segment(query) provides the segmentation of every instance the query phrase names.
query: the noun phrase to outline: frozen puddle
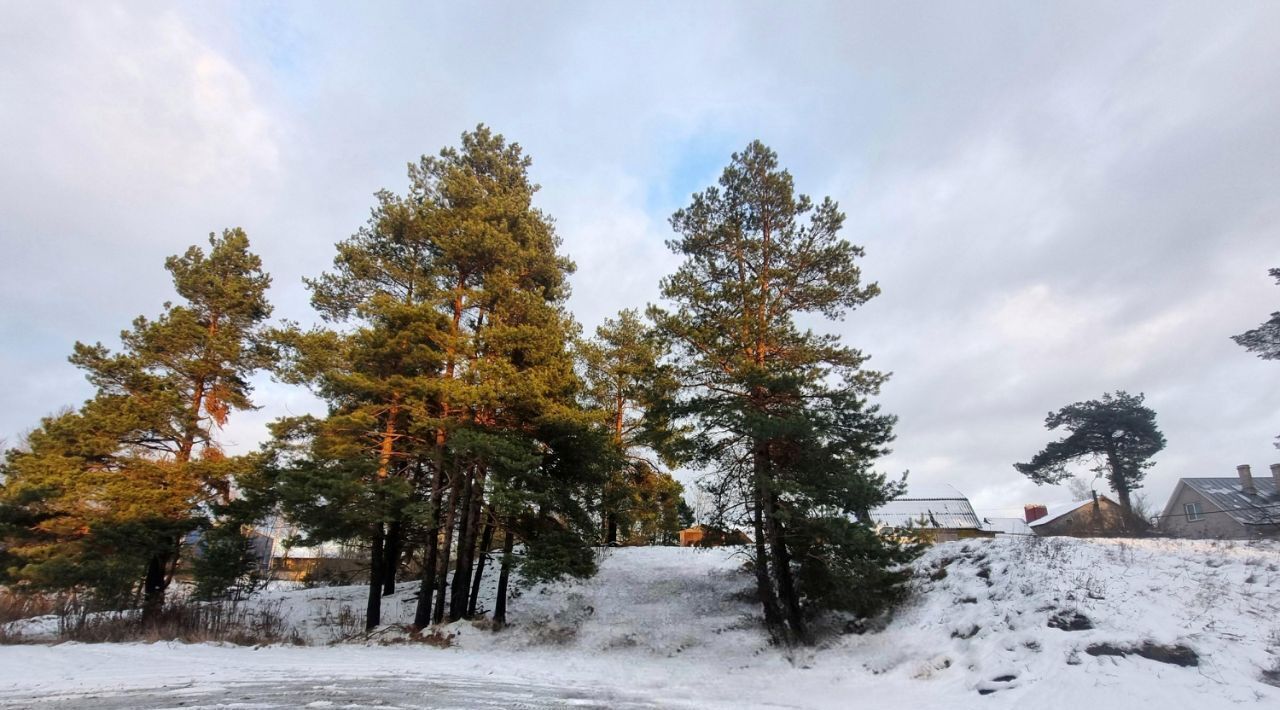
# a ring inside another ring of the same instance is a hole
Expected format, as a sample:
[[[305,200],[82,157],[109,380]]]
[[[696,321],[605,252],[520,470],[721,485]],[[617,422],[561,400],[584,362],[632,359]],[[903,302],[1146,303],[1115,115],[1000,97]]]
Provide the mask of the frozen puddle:
[[[185,710],[222,708],[253,709],[279,708],[392,709],[450,710],[466,708],[507,708],[515,710],[538,710],[546,708],[562,708],[638,710],[672,707],[669,702],[658,702],[625,695],[607,689],[518,683],[460,678],[426,680],[387,678],[351,678],[318,685],[315,680],[233,683],[74,693],[0,697],[0,707],[58,710],[76,708],[100,710],[163,709]]]

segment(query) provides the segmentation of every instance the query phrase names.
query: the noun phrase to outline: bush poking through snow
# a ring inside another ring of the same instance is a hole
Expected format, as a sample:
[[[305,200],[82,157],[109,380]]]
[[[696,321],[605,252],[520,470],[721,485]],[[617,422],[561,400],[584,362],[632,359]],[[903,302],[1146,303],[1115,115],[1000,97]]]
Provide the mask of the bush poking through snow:
[[[1110,643],[1092,644],[1086,648],[1085,653],[1094,656],[1121,656],[1136,655],[1147,659],[1184,667],[1194,667],[1199,665],[1199,655],[1187,645],[1178,644],[1166,645],[1156,644],[1148,641],[1136,646],[1122,646]]]
[[[1076,610],[1064,610],[1053,615],[1048,622],[1048,627],[1058,629],[1065,631],[1079,631],[1088,630],[1094,628],[1090,619]]]

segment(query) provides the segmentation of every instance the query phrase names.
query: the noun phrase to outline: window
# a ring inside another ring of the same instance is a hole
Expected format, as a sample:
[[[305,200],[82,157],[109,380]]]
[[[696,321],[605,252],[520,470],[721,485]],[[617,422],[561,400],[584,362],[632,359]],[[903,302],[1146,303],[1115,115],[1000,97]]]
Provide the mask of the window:
[[[1184,510],[1188,521],[1198,521],[1204,519],[1201,503],[1197,502],[1184,504]]]

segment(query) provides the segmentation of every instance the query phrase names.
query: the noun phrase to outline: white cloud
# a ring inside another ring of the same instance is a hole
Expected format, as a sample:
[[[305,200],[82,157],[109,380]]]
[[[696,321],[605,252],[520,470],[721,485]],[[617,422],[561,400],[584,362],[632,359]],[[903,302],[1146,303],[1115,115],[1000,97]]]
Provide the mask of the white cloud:
[[[154,313],[168,291],[160,260],[222,226],[245,225],[275,279],[272,296],[282,317],[311,318],[299,278],[327,268],[334,243],[360,227],[376,188],[403,189],[405,162],[454,141],[481,120],[525,145],[569,255],[579,263],[571,306],[587,328],[624,306],[643,306],[677,262],[664,248],[668,214],[748,140],[758,137],[777,149],[803,191],[838,198],[849,215],[847,235],[867,248],[866,273],[885,293],[835,328],[894,374],[880,400],[901,421],[888,472],[910,468],[919,483],[951,482],[993,512],[1053,498],[1012,471],[1052,436],[1042,428],[1046,411],[1116,389],[1147,392],[1171,443],[1151,475],[1152,498],[1161,498],[1178,476],[1230,472],[1235,463],[1280,460],[1270,442],[1280,430],[1280,368],[1252,357],[1227,339],[1275,311],[1278,295],[1264,269],[1280,265],[1273,232],[1280,215],[1280,50],[1269,30],[1280,18],[1275,4],[1245,4],[1229,15],[1209,6],[1098,4],[1055,6],[997,2],[929,7],[717,3],[567,7],[475,3],[388,8],[350,5],[194,6],[43,4],[6,7],[0,27],[0,129],[9,137],[0,169],[0,281],[3,390],[12,394],[0,416],[0,433],[23,430],[40,414],[85,396],[78,374],[60,360],[75,339],[108,340],[137,313]],[[253,441],[267,418],[301,404],[282,386],[262,386],[263,411],[234,425],[237,444]]]

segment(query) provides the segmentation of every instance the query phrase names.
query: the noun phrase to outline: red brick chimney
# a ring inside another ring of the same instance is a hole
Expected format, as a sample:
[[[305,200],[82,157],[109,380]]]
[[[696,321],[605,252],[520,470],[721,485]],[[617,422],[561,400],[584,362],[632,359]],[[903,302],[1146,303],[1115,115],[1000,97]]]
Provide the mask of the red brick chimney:
[[[1247,495],[1253,496],[1257,495],[1257,491],[1251,473],[1250,465],[1245,464],[1237,466],[1237,470],[1241,485],[1242,491]]]
[[[1024,519],[1028,524],[1034,521],[1047,516],[1047,507],[1042,504],[1030,504],[1024,506]]]

